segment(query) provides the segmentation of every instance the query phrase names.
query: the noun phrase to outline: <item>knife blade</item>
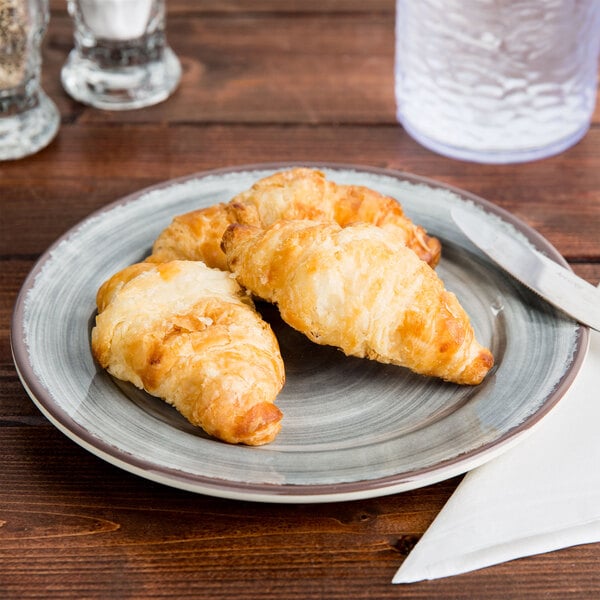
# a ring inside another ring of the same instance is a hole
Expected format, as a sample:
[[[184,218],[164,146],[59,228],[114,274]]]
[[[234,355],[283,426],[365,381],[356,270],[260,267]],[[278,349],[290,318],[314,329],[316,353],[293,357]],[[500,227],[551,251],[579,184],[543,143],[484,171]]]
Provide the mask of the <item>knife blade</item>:
[[[600,290],[557,263],[503,228],[496,226],[481,213],[461,207],[453,207],[451,211],[452,218],[464,234],[493,261],[516,279],[550,303],[584,325],[600,331]]]

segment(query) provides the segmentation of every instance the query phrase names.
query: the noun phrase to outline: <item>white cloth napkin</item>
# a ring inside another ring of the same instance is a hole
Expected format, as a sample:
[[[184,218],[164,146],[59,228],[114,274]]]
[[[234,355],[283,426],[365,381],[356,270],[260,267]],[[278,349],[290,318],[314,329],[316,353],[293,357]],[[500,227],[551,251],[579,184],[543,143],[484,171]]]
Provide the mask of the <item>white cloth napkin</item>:
[[[467,474],[445,506],[403,563],[393,579],[393,583],[406,583],[455,575],[518,558],[576,545],[600,541],[600,333],[592,331],[589,351],[574,383],[555,408],[528,437],[504,454]]]

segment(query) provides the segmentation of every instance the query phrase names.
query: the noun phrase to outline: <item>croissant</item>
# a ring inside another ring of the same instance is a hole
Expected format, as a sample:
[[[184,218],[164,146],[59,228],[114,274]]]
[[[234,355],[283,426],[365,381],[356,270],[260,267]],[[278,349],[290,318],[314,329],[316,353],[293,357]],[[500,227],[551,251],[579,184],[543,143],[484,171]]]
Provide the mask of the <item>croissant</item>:
[[[164,230],[154,242],[151,255],[146,259],[147,262],[158,263],[179,260],[201,261],[210,267],[227,270],[227,262],[221,249],[220,244],[224,231],[231,222],[231,216],[223,202],[212,206],[176,216],[168,227]]]
[[[358,224],[344,228],[334,223],[318,223],[307,221],[278,221],[265,230],[234,223],[224,233],[222,245],[230,268],[240,283],[258,297],[277,304],[283,320],[318,344],[337,346],[346,354],[404,366],[419,374],[435,376],[459,384],[476,384],[481,382],[493,364],[492,353],[478,343],[468,317],[455,295],[447,291],[435,271],[404,245],[401,235],[367,224]]]
[[[142,263],[133,265],[116,274],[101,286],[97,295],[98,313],[91,340],[93,355],[114,377],[127,381],[168,402],[193,424],[202,428],[209,434],[227,442],[259,445],[272,441],[280,430],[282,414],[273,402],[284,384],[284,368],[277,341],[272,331],[255,310],[251,300],[229,273],[209,268],[201,262],[174,261],[161,264]]]
[[[408,247],[415,251],[420,258],[434,267],[439,260],[442,247],[438,239],[428,236],[423,228],[414,224],[404,213],[399,203],[394,199],[362,186],[340,185],[326,179],[324,174],[316,169],[296,168],[287,171],[279,172],[258,181],[248,190],[239,194],[227,204],[223,203],[177,216],[155,241],[149,262],[162,262],[176,259],[201,260],[210,266],[226,270],[227,262],[220,248],[221,237],[228,225],[239,219],[248,224],[265,227],[280,219],[308,219],[318,221],[335,221],[343,227],[358,221],[368,222],[384,228],[394,229]]]

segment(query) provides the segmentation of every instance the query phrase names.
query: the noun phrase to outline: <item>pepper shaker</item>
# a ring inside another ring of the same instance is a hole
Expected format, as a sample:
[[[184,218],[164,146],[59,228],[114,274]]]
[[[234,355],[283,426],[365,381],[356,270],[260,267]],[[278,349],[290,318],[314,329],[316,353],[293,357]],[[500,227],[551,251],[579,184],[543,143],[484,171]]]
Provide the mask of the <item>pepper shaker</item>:
[[[152,105],[164,100],[174,91],[181,77],[181,66],[179,60],[166,42],[165,27],[165,0],[68,0],[68,8],[74,22],[75,46],[61,72],[61,78],[64,89],[75,99],[85,104],[108,110],[121,110],[134,109]]]
[[[48,145],[57,133],[60,122],[59,110],[40,87],[41,61],[41,51],[40,46],[49,20],[48,0],[0,0],[0,160],[18,159],[34,153]]]

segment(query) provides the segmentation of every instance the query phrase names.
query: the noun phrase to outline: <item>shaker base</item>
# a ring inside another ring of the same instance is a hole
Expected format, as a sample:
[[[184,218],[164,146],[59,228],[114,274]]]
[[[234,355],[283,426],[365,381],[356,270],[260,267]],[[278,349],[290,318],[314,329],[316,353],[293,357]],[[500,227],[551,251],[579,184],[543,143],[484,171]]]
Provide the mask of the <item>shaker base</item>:
[[[424,147],[440,155],[455,159],[484,164],[513,164],[533,161],[551,157],[561,153],[574,145],[584,137],[589,129],[591,123],[587,122],[569,135],[559,139],[552,143],[537,147],[506,149],[472,149],[453,145],[436,140],[421,132],[406,119],[398,115],[399,122],[408,134],[416,141]]]
[[[143,64],[110,68],[102,68],[92,61],[81,57],[76,49],[72,50],[61,72],[61,80],[64,88],[71,97],[87,105],[106,110],[129,110],[154,105],[167,99],[177,86],[181,77],[181,65],[177,57],[170,48],[165,47],[161,60],[153,61]]]
[[[30,109],[10,116],[0,117],[0,160],[8,160],[19,159],[35,153],[45,147],[53,140],[57,133],[60,125],[60,117],[59,112],[55,104],[43,91],[39,89],[37,105]]]

